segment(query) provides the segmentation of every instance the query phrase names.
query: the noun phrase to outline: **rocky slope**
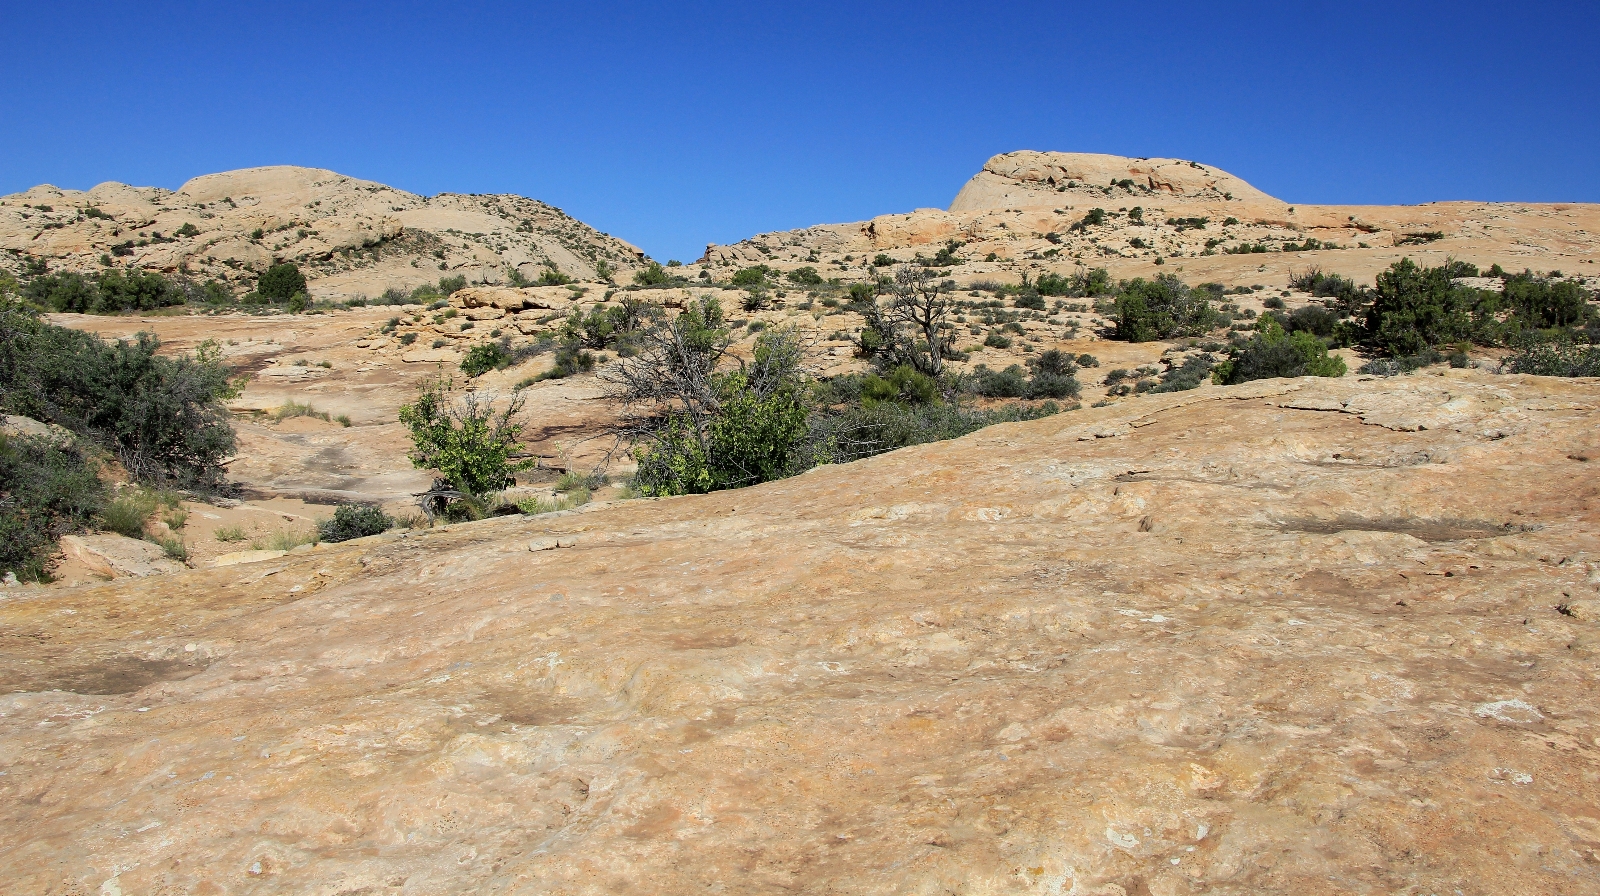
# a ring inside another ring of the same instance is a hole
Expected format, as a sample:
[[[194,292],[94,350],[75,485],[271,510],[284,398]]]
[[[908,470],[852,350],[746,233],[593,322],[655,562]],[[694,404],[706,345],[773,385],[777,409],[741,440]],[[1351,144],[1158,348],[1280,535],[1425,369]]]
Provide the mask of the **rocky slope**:
[[[447,276],[464,275],[473,283],[503,283],[513,269],[534,280],[549,266],[573,278],[593,278],[600,263],[627,274],[644,263],[641,251],[619,239],[600,233],[543,202],[512,195],[443,194],[425,197],[321,169],[270,166],[195,177],[176,191],[106,182],[88,191],[62,190],[46,184],[0,198],[0,264],[19,272],[30,259],[42,259],[56,270],[98,271],[106,258],[112,263],[168,272],[187,270],[197,278],[219,278],[242,290],[253,287],[255,275],[276,259],[300,263],[316,298],[375,297],[390,288],[408,289]]]
[[[948,210],[923,209],[856,222],[761,234],[732,245],[711,245],[699,263],[718,273],[761,262],[786,270],[811,264],[826,276],[852,280],[872,275],[868,265],[881,253],[897,263],[930,256],[954,240],[960,263],[945,268],[959,286],[982,280],[1016,283],[1024,276],[1071,272],[1080,266],[1105,267],[1117,278],[1175,273],[1190,283],[1219,282],[1226,286],[1284,287],[1293,272],[1316,267],[1365,281],[1403,256],[1436,265],[1453,256],[1486,267],[1497,262],[1509,270],[1559,270],[1568,275],[1600,280],[1600,204],[1439,202],[1412,206],[1291,205],[1218,168],[1184,160],[1127,158],[1100,154],[1021,152],[996,155],[962,188]],[[1084,221],[1097,208],[1105,214],[1102,224]]]
[[[503,519],[296,552],[275,561],[64,590],[11,593],[0,604],[0,881],[24,893],[820,892],[1153,894],[1294,892],[1589,893],[1600,889],[1600,708],[1595,647],[1600,636],[1600,383],[1452,372],[1406,378],[1278,381],[1142,397],[714,496],[614,504],[554,517]]]

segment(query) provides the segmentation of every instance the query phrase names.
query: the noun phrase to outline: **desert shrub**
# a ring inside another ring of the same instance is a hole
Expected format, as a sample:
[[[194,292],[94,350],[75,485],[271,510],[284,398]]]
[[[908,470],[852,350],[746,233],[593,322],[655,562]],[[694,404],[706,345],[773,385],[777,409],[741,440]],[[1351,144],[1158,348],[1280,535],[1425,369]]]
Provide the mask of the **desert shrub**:
[[[102,529],[130,538],[139,539],[145,537],[145,528],[149,520],[155,513],[159,503],[155,494],[140,488],[124,488],[101,508],[98,521]]]
[[[1503,369],[1511,373],[1569,377],[1600,377],[1600,345],[1581,345],[1568,338],[1530,338],[1523,341],[1517,350],[1503,362]]]
[[[1012,345],[1012,339],[999,331],[988,333],[984,341],[985,346],[1002,349],[1009,349]]]
[[[112,449],[132,475],[145,480],[169,480],[188,485],[211,486],[222,480],[221,462],[234,452],[235,436],[222,400],[233,395],[234,387],[220,361],[220,346],[205,342],[195,354],[171,358],[158,355],[159,341],[148,332],[109,344],[88,333],[51,326],[15,304],[0,300],[0,409],[62,426]]]
[[[1098,360],[1095,356],[1086,353],[1078,355],[1077,363],[1080,368],[1096,368],[1100,366]]]
[[[418,333],[413,331],[402,334],[399,338],[400,345],[404,346],[408,346],[414,343],[418,338]]]
[[[109,314],[130,311],[145,311],[185,304],[192,298],[198,301],[209,301],[212,293],[185,280],[170,280],[157,272],[112,270],[87,276],[74,273],[48,274],[32,278],[21,292],[33,304],[59,312]]]
[[[1160,376],[1157,384],[1148,390],[1152,392],[1165,392],[1186,391],[1194,389],[1211,376],[1216,361],[1208,354],[1201,353],[1190,357],[1179,366],[1169,369]]]
[[[759,265],[742,269],[736,272],[731,279],[733,285],[741,287],[748,287],[765,285],[768,281],[769,276],[772,272],[771,268],[765,265]]]
[[[1371,303],[1366,312],[1362,335],[1364,341],[1372,350],[1391,356],[1412,355],[1438,345],[1472,338],[1474,328],[1471,313],[1479,298],[1477,291],[1454,284],[1451,272],[1444,268],[1423,268],[1406,257],[1377,276]]]
[[[860,380],[859,399],[865,406],[884,401],[896,401],[912,404],[930,403],[939,400],[938,385],[933,378],[917,371],[909,365],[899,365],[882,377],[874,374],[868,374]]]
[[[475,378],[496,369],[501,369],[511,364],[511,356],[505,347],[496,342],[476,344],[470,348],[460,365],[462,371],[470,378]]]
[[[1308,305],[1297,309],[1285,316],[1279,316],[1281,326],[1288,332],[1308,332],[1324,340],[1334,338],[1338,321],[1336,317],[1325,308],[1317,305]]]
[[[806,453],[823,462],[842,463],[909,446],[959,437],[993,424],[1041,418],[1060,411],[1054,402],[1046,401],[1039,405],[1008,404],[986,410],[971,408],[952,402],[914,404],[883,402],[871,406],[851,405],[814,414],[809,426]]]
[[[296,265],[290,261],[270,266],[258,279],[256,293],[264,300],[275,302],[288,302],[297,294],[305,295],[308,291],[306,278]]]
[[[593,370],[596,362],[594,356],[583,348],[581,344],[573,340],[568,339],[557,349],[552,367],[532,378],[525,384],[547,380],[564,378],[577,374]]]
[[[1028,383],[1023,368],[1015,363],[998,372],[982,364],[976,366],[973,372],[973,393],[990,398],[1020,398],[1028,395]]]
[[[342,504],[337,507],[333,518],[318,522],[318,532],[320,541],[334,543],[383,533],[395,525],[395,521],[378,507],[354,504]]]
[[[1539,278],[1526,271],[1505,277],[1500,303],[1516,317],[1520,328],[1542,329],[1576,327],[1596,318],[1596,312],[1589,302],[1589,296],[1576,282]]]
[[[1027,393],[1029,398],[1052,398],[1057,399],[1078,397],[1081,388],[1076,378],[1077,365],[1072,356],[1057,349],[1048,349],[1029,361],[1032,371]]]
[[[520,392],[500,408],[492,396],[474,392],[458,395],[453,381],[442,377],[425,383],[413,401],[401,407],[398,419],[409,428],[414,447],[409,456],[417,468],[434,470],[449,487],[468,495],[483,495],[515,485],[515,472],[532,466],[532,461],[511,459],[523,424],[514,419],[525,403]]]
[[[1045,299],[1042,295],[1035,293],[1024,293],[1017,296],[1014,300],[1014,306],[1018,308],[1041,311],[1044,311],[1047,307]]]
[[[1325,344],[1308,332],[1286,333],[1273,317],[1263,318],[1257,332],[1249,339],[1230,348],[1229,359],[1217,365],[1212,372],[1213,381],[1223,384],[1235,384],[1258,379],[1277,377],[1319,376],[1336,377],[1344,375],[1347,368],[1342,358],[1329,355]]]
[[[807,286],[821,285],[824,280],[814,267],[805,266],[787,273],[786,277],[789,281],[798,285]]]
[[[713,298],[696,302],[672,319],[656,313],[642,332],[637,355],[620,363],[608,376],[615,394],[630,411],[622,431],[633,440],[639,465],[633,485],[644,495],[700,493],[774,480],[809,467],[814,461],[800,452],[807,430],[803,346],[799,332],[790,326],[766,331],[757,337],[751,361],[729,368],[731,337],[719,304]]]
[[[97,476],[96,466],[80,447],[40,438],[0,436],[0,576],[10,572],[22,581],[45,581],[49,579],[48,562],[60,536],[87,530],[105,504],[106,488]]]
[[[1268,309],[1281,310],[1285,308],[1285,303],[1280,297],[1269,297],[1263,300],[1263,306]]]
[[[1116,338],[1134,342],[1145,342],[1176,337],[1201,335],[1210,330],[1217,317],[1209,301],[1212,294],[1204,290],[1191,290],[1174,275],[1164,274],[1150,280],[1137,278],[1122,285],[1113,313]]]
[[[1444,235],[1439,231],[1425,231],[1402,235],[1393,245],[1399,246],[1414,245],[1421,245],[1442,239]]]
[[[653,287],[662,286],[670,283],[671,277],[659,263],[652,261],[644,268],[635,272],[633,281],[640,286]]]
[[[893,258],[883,253],[878,253],[874,258],[872,264],[876,267],[891,267],[896,263]]]
[[[456,276],[445,277],[440,279],[438,285],[438,294],[447,298],[467,286],[467,280],[465,275],[454,275]]]

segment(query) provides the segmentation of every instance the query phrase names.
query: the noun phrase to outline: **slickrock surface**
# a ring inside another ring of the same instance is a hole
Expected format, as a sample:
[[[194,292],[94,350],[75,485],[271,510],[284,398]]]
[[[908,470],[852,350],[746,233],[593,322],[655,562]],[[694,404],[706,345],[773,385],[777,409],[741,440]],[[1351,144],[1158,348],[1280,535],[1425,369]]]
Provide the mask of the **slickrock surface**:
[[[326,170],[291,166],[269,166],[205,175],[191,179],[176,191],[109,182],[81,192],[42,184],[22,193],[0,196],[0,269],[21,269],[24,259],[45,260],[53,270],[98,271],[103,257],[117,264],[168,272],[187,271],[198,280],[217,277],[241,292],[254,289],[256,276],[276,259],[297,262],[309,278],[312,296],[321,299],[375,298],[390,288],[408,289],[449,276],[466,276],[470,282],[505,282],[511,269],[536,280],[548,266],[574,278],[593,277],[600,262],[627,275],[643,263],[638,248],[594,229],[545,203],[515,195],[447,193],[426,197]]]
[[[932,257],[953,240],[962,263],[943,270],[960,285],[986,281],[1018,283],[1023,275],[1070,274],[1079,266],[1105,267],[1114,278],[1175,274],[1190,284],[1211,281],[1228,286],[1283,286],[1294,274],[1317,268],[1365,282],[1403,256],[1434,266],[1452,258],[1519,271],[1527,268],[1594,280],[1600,272],[1600,204],[1445,201],[1406,206],[1296,204],[1267,194],[1234,175],[1212,166],[1180,159],[1140,159],[1101,154],[1021,151],[994,156],[960,190],[949,208],[880,215],[870,220],[759,234],[731,245],[709,245],[700,263],[716,274],[759,262],[787,270],[810,264],[827,277],[867,277],[866,264],[882,253],[897,263]],[[1084,219],[1099,208],[1105,219],[1096,225]]]
[[[1600,384],[1459,372],[1406,378],[1274,381],[1141,398],[900,452],[748,490],[388,536],[227,567],[0,600],[0,889],[20,893],[1081,893],[1593,893],[1600,889],[1600,710],[1593,612],[1600,577]]]

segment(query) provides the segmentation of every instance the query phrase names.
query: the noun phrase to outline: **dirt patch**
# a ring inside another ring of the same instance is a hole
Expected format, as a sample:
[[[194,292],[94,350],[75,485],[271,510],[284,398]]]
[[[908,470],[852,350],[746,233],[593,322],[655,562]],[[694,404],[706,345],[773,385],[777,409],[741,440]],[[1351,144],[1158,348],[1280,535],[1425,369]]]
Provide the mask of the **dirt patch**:
[[[1482,520],[1385,517],[1371,518],[1352,516],[1343,516],[1325,520],[1305,518],[1287,520],[1277,524],[1278,531],[1314,534],[1333,534],[1349,531],[1366,531],[1405,534],[1427,542],[1445,542],[1497,537],[1529,530],[1528,526],[1509,524],[1498,524]]]
[[[77,665],[41,664],[35,667],[10,667],[0,674],[0,693],[27,693],[47,691],[63,691],[83,695],[115,695],[133,693],[155,682],[182,680],[204,670],[205,665],[168,660],[152,660],[140,657],[121,655],[109,657],[101,661]]]

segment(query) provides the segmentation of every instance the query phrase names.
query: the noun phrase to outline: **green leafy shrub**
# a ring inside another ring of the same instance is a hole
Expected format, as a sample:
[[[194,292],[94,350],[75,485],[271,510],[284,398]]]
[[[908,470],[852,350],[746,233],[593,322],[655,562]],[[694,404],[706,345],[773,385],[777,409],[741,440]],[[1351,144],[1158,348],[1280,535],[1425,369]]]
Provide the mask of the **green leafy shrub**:
[[[873,266],[882,268],[894,266],[896,262],[893,258],[883,253],[878,253],[874,258],[872,262]]]
[[[1600,377],[1600,345],[1580,345],[1569,339],[1555,338],[1551,339],[1528,339],[1503,364],[1506,372],[1547,376],[1578,377]]]
[[[742,269],[733,274],[731,281],[734,286],[745,287],[759,286],[767,284],[769,276],[772,272],[771,268],[765,265],[759,265]]]
[[[475,378],[496,369],[501,369],[511,364],[511,354],[502,346],[496,342],[474,344],[469,350],[460,365],[462,371],[470,378]]]
[[[1077,365],[1072,356],[1057,349],[1048,349],[1029,361],[1033,370],[1028,389],[1028,396],[1032,398],[1051,398],[1055,399],[1074,398],[1080,394],[1080,386],[1076,378]]]
[[[534,377],[534,382],[553,379],[560,379],[593,370],[596,362],[594,356],[579,345],[569,340],[561,345],[555,354],[553,367]]]
[[[59,425],[111,448],[131,474],[145,481],[173,481],[184,485],[211,486],[222,480],[221,462],[234,452],[235,437],[223,400],[236,394],[215,342],[204,342],[194,355],[173,358],[158,355],[159,340],[147,333],[108,344],[89,333],[48,325],[20,306],[0,298],[0,409]]]
[[[1028,384],[1023,368],[1019,365],[1013,364],[1000,371],[993,370],[981,364],[975,367],[973,373],[973,392],[981,396],[991,398],[1020,398],[1028,395]]]
[[[1221,384],[1235,384],[1253,380],[1276,377],[1296,377],[1310,375],[1328,377],[1343,376],[1347,368],[1342,358],[1330,356],[1324,343],[1308,332],[1286,333],[1273,317],[1264,318],[1254,336],[1230,349],[1229,358],[1214,368],[1212,375],[1214,381]]]
[[[989,347],[1003,349],[1009,349],[1012,345],[1012,339],[999,331],[988,333],[983,344]]]
[[[1145,342],[1182,336],[1197,336],[1208,332],[1215,324],[1216,314],[1209,301],[1212,294],[1205,290],[1191,290],[1174,275],[1164,274],[1150,280],[1138,278],[1123,284],[1114,309],[1115,337],[1132,342]]]
[[[1373,350],[1392,356],[1412,355],[1440,344],[1470,339],[1473,334],[1472,311],[1479,298],[1475,290],[1454,284],[1452,272],[1443,267],[1424,269],[1406,257],[1377,276],[1371,303],[1366,312],[1363,333],[1364,342]]]
[[[110,270],[98,274],[82,275],[75,273],[47,274],[31,278],[21,293],[33,304],[59,312],[98,314],[110,314],[129,311],[145,311],[186,304],[192,296],[202,302],[211,296],[204,288],[196,287],[186,281],[170,280],[156,272]]]
[[[467,280],[465,275],[454,275],[456,276],[445,277],[440,279],[438,285],[438,294],[447,298],[467,286]]]
[[[308,294],[307,280],[296,264],[288,262],[271,265],[258,279],[256,292],[263,300],[288,303],[296,294]]]
[[[434,470],[453,489],[471,495],[483,495],[515,485],[515,472],[532,466],[533,460],[512,460],[523,424],[514,419],[525,403],[520,393],[513,396],[505,406],[497,409],[494,398],[475,392],[458,395],[453,381],[442,377],[425,383],[413,402],[400,407],[399,420],[409,428],[414,447],[409,456],[417,468]]]
[[[886,377],[869,374],[861,380],[860,399],[865,406],[884,401],[897,401],[914,404],[929,403],[938,400],[938,385],[933,378],[917,371],[910,365],[902,364],[890,371]]]
[[[106,488],[97,475],[96,464],[77,446],[39,438],[0,436],[0,575],[11,573],[24,582],[49,580],[48,561],[62,535],[85,531],[105,505]]]
[[[618,374],[625,401],[637,402],[649,395],[668,402],[651,416],[636,420],[638,472],[633,483],[645,495],[700,493],[778,479],[811,465],[799,450],[807,433],[807,415],[799,333],[788,327],[765,331],[757,338],[752,361],[741,369],[721,370],[731,340],[717,302],[707,299],[688,308],[671,321],[659,319],[646,332],[640,355],[624,364]]]
[[[653,287],[664,286],[670,282],[671,277],[659,263],[652,261],[644,268],[635,272],[633,281],[640,286]]]
[[[803,286],[815,286],[820,285],[825,281],[813,266],[805,266],[786,273],[786,278],[791,282]]]
[[[318,522],[318,534],[322,542],[336,543],[362,537],[380,534],[394,527],[395,521],[378,507],[353,504],[342,504],[336,508],[334,518]]]

